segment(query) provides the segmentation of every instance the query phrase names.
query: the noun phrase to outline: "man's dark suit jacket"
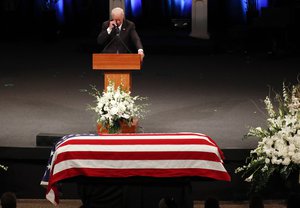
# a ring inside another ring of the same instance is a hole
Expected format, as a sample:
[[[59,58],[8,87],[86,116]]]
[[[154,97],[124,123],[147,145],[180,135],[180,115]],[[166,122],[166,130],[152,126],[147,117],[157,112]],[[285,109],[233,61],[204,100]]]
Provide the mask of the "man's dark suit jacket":
[[[135,24],[132,22],[128,20],[124,19],[121,29],[119,33],[119,37],[117,37],[117,29],[113,28],[110,34],[108,34],[107,29],[109,25],[109,21],[104,22],[102,25],[102,29],[97,39],[98,44],[102,45],[104,48],[102,52],[105,53],[128,53],[135,52],[139,49],[143,49],[143,47],[140,39],[135,29]],[[133,48],[136,51],[132,51]]]

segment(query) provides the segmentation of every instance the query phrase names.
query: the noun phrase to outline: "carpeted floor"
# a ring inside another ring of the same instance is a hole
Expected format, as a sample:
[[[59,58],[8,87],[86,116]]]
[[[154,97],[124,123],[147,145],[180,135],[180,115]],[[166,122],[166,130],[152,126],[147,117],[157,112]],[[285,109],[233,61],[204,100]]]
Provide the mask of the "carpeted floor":
[[[145,132],[198,132],[206,134],[216,141],[221,148],[250,148],[257,144],[255,140],[241,140],[251,126],[265,125],[264,105],[261,101],[267,95],[272,92],[269,87],[281,90],[282,81],[295,82],[300,66],[299,55],[288,55],[276,57],[271,57],[266,53],[249,54],[231,53],[214,54],[209,52],[205,53],[197,53],[198,48],[206,48],[205,44],[195,45],[192,51],[177,53],[171,50],[175,47],[179,52],[182,46],[179,44],[162,53],[147,53],[141,71],[133,73],[133,94],[149,97],[150,111],[140,123]],[[102,89],[103,77],[99,71],[93,71],[91,65],[92,49],[86,39],[65,39],[53,43],[49,43],[38,40],[23,40],[12,42],[1,42],[0,83],[0,146],[35,146],[36,135],[40,133],[53,133],[62,134],[95,132],[95,117],[91,111],[87,111],[87,105],[93,103],[93,99],[88,93],[92,84]],[[160,45],[165,50],[166,45]]]
[[[55,206],[46,200],[38,199],[19,199],[17,202],[17,207],[20,208],[52,208]],[[81,204],[80,200],[61,200],[59,205],[58,206],[58,207],[65,208],[78,208],[82,205]]]

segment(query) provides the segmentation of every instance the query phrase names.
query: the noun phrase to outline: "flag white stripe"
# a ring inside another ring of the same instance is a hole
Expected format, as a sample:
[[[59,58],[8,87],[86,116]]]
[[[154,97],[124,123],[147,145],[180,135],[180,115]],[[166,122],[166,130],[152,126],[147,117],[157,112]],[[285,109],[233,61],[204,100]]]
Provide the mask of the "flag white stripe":
[[[213,140],[204,134],[189,132],[181,132],[177,133],[166,133],[119,134],[105,134],[100,136],[96,135],[82,135],[78,134],[65,136],[55,147],[55,151],[51,158],[49,171],[54,171],[50,174],[50,178],[58,174],[73,168],[77,169],[88,168],[95,172],[98,169],[119,170],[121,175],[123,169],[125,174],[128,169],[138,173],[144,169],[151,170],[154,177],[156,173],[156,169],[160,173],[169,170],[187,170],[184,173],[193,175],[193,171],[195,168],[195,174],[201,175],[201,173],[209,175],[216,171],[227,174],[227,172],[223,165],[220,150]],[[125,159],[116,160],[96,159],[91,156],[89,159],[72,158],[55,163],[56,159],[61,153],[81,152],[92,153],[101,155],[101,152],[108,153],[113,155],[122,152],[129,155],[133,152],[142,153],[153,152],[157,155],[170,152],[176,152],[180,153],[193,154],[193,152],[211,153],[219,157],[220,161],[216,162],[209,159],[184,159],[180,158],[157,160],[152,160],[146,157],[141,160],[137,157],[132,160]],[[141,140],[150,142],[150,144],[109,144],[109,141],[115,141],[117,140],[122,143],[122,140]],[[207,144],[197,144],[196,142],[191,144],[173,144],[172,140],[184,141],[190,139],[194,139],[197,141],[205,141]],[[47,194],[46,198],[50,201],[55,204],[55,197],[54,190],[52,189]],[[107,144],[87,144],[86,140],[102,140],[108,142]],[[158,144],[160,140],[170,141],[167,144]],[[197,173],[196,169],[203,170]],[[44,184],[49,183],[46,181],[40,183]],[[74,143],[84,143],[82,144],[72,144]]]
[[[192,134],[188,134],[188,133],[184,135],[172,134],[155,134],[151,135],[137,134],[129,135],[131,134],[120,134],[122,135],[114,134],[107,134],[99,136],[93,136],[89,135],[85,136],[76,136],[68,138],[68,140],[73,139],[81,139],[85,137],[91,139],[118,139],[122,140],[128,139],[132,140],[139,139],[197,139],[195,138],[209,140],[205,135]]]
[[[81,151],[102,152],[175,152],[210,152],[218,155],[218,156],[221,160],[217,147],[208,145],[173,145],[169,144],[167,145],[69,145],[63,146],[58,149],[57,148],[56,155],[57,155],[61,153],[73,151]]]
[[[65,160],[55,165],[53,172],[53,175],[70,168],[98,168],[121,169],[153,169],[153,172],[155,172],[155,169],[177,169],[192,168],[196,168],[214,170],[225,172],[226,171],[222,164],[219,162],[210,161],[206,160],[80,160],[74,159],[72,160]]]
[[[57,206],[57,204],[55,200],[55,194],[53,189],[49,189],[51,190],[46,194],[46,199],[50,201],[50,202],[56,206]]]
[[[196,134],[184,135],[160,135],[159,134],[155,135],[145,135],[141,134],[127,135],[111,135],[107,134],[109,135],[95,136],[75,136],[67,139],[66,141],[69,141],[81,139],[86,139],[96,140],[100,139],[107,140],[113,139],[111,140],[126,140],[130,139],[131,140],[150,139],[155,139],[159,140],[164,139],[203,139],[209,142],[214,145],[215,145],[213,142],[204,135],[202,137],[201,133],[200,135]],[[64,143],[63,141],[59,146]]]

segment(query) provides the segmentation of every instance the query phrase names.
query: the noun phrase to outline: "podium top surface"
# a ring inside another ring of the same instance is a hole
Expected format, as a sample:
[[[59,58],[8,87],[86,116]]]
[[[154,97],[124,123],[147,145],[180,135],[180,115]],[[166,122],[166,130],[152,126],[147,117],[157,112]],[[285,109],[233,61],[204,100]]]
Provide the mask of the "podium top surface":
[[[141,68],[141,58],[139,54],[108,54],[96,53],[94,54],[93,55],[93,69],[96,70],[140,70]]]

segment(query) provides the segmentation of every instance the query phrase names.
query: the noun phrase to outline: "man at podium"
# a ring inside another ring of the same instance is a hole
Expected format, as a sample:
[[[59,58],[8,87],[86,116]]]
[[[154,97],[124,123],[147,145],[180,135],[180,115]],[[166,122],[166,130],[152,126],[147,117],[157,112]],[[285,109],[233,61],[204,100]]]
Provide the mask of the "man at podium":
[[[117,7],[111,10],[111,20],[105,21],[102,25],[102,29],[100,33],[97,38],[97,42],[104,47],[102,53],[132,53],[132,49],[136,50],[136,52],[141,55],[141,59],[143,59],[144,55],[143,47],[140,39],[138,34],[135,29],[135,24],[125,18],[124,9]]]

